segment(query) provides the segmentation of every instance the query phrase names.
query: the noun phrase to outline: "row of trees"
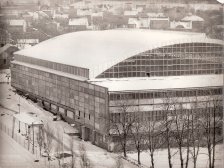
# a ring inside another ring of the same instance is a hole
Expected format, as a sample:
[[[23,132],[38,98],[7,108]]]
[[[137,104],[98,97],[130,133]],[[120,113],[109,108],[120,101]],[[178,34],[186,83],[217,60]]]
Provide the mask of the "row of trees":
[[[49,168],[51,167],[51,162],[56,159],[58,163],[57,164],[59,168],[74,168],[78,166],[76,165],[80,165],[77,167],[86,168],[90,168],[91,166],[90,161],[87,155],[85,147],[82,143],[79,146],[78,152],[77,154],[74,150],[74,142],[73,137],[69,137],[68,142],[68,144],[64,145],[65,139],[64,141],[63,131],[59,132],[57,129],[56,133],[53,128],[47,124],[37,132],[36,140],[39,150],[39,154],[42,158],[42,156],[46,156],[47,157],[48,165]],[[71,159],[65,159],[69,157]]]
[[[151,163],[150,167],[155,168],[155,164],[154,155],[156,151],[166,147],[167,153],[169,168],[173,167],[172,158],[178,153],[180,162],[181,168],[188,168],[191,160],[193,163],[193,167],[197,168],[197,162],[201,147],[205,147],[207,149],[208,163],[209,168],[214,168],[215,164],[215,146],[220,142],[220,138],[217,133],[222,126],[221,123],[222,117],[221,112],[221,96],[218,96],[208,93],[209,96],[204,96],[203,99],[199,102],[197,97],[191,98],[191,103],[184,103],[172,95],[166,93],[164,96],[163,103],[161,103],[161,109],[163,112],[162,120],[144,119],[140,117],[139,107],[133,107],[133,102],[126,100],[122,100],[117,104],[120,114],[120,120],[116,122],[111,121],[110,127],[111,127],[110,131],[120,140],[118,140],[125,158],[127,155],[127,148],[133,143],[138,153],[138,164],[141,164],[140,159],[140,155],[143,150],[145,150],[149,152]],[[177,149],[174,153],[173,147]]]

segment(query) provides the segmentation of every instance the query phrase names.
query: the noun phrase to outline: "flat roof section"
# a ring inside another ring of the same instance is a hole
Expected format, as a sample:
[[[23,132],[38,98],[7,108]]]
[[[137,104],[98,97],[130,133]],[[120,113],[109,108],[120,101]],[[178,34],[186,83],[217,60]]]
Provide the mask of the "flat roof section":
[[[195,88],[206,87],[214,87],[218,86],[222,87],[223,85],[223,75],[221,74],[217,75],[213,74],[215,75],[203,75],[181,76],[174,76],[158,77],[154,77],[146,78],[148,77],[140,78],[122,78],[104,79],[100,79],[90,80],[91,83],[96,84],[100,86],[107,87],[109,92],[119,92],[131,91],[156,90],[177,89]]]

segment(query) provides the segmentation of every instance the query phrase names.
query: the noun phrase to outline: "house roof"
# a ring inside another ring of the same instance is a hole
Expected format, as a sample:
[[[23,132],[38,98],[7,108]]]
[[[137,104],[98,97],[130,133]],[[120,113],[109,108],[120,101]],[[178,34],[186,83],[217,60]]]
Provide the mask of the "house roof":
[[[77,18],[69,19],[69,24],[70,26],[81,25],[88,25],[88,19],[85,17],[81,18]]]
[[[145,51],[164,46],[182,43],[202,42],[223,44],[223,41],[219,40],[209,39],[204,35],[206,34],[198,33],[181,32],[171,31],[148,30],[138,29],[118,29],[116,30],[94,31],[87,31],[75,32],[66,34],[59,36],[53,38],[40,43],[28,49],[21,50],[14,53],[16,54],[40,59],[75,66],[86,68],[90,70],[90,78],[93,78],[112,66],[130,57]]]
[[[203,22],[204,20],[204,19],[200,17],[195,15],[190,15],[192,16],[187,16],[180,20],[187,21],[199,21]]]
[[[9,20],[9,25],[12,26],[23,26],[25,24],[25,20]]]

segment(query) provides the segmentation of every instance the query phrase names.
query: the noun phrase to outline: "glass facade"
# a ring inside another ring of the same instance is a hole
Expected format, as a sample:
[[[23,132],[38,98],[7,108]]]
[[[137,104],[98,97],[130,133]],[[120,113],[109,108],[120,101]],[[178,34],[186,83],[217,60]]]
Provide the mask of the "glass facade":
[[[108,108],[108,96],[106,88],[95,85],[89,83],[84,81],[80,81],[69,78],[37,69],[28,67],[18,64],[12,63],[11,70],[11,74],[12,78],[11,82],[12,86],[19,90],[23,91],[51,103],[51,107],[55,109],[54,106],[58,106],[61,113],[66,114],[68,118],[82,124],[85,123],[85,125],[102,132],[105,128],[105,118],[101,117],[107,115]]]
[[[111,120],[114,122],[119,122],[122,118],[121,116],[123,112],[119,110],[120,106],[124,104],[126,107],[128,113],[129,111],[129,117],[133,117],[137,115],[139,116],[141,121],[156,120],[160,120],[164,119],[166,110],[165,110],[165,105],[168,100],[177,103],[177,102],[182,104],[183,108],[181,112],[185,111],[192,110],[202,113],[206,110],[213,110],[211,103],[214,99],[219,101],[218,105],[219,105],[217,112],[220,115],[222,115],[222,93],[223,91],[221,87],[212,87],[210,88],[197,88],[178,90],[165,90],[138,92],[110,92],[109,97],[109,108]],[[169,109],[170,113],[172,114],[172,109]],[[197,103],[197,107],[194,107],[196,103]]]
[[[171,45],[147,51],[131,57],[113,66],[96,77],[99,78],[113,78],[136,77],[143,77],[166,76],[194,75],[207,74],[222,74],[222,64],[221,64],[223,57],[223,46],[221,45],[209,43],[183,43],[179,44]]]
[[[63,72],[73,74],[75,75],[84,77],[89,78],[89,71],[88,69],[74,66],[67,65],[59,63],[43,60],[35,58],[28,57],[19,55],[15,55],[15,60],[23,62],[40,66]]]

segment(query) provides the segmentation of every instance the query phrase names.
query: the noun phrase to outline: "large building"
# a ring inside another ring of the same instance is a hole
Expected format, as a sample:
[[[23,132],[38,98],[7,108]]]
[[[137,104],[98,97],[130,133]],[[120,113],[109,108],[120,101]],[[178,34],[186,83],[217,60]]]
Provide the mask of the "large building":
[[[110,133],[109,128],[110,122],[116,122],[120,121],[122,115],[119,109],[119,102],[124,101],[129,102],[129,106],[136,107],[135,111],[129,110],[130,114],[141,116],[141,120],[163,119],[164,112],[161,108],[166,93],[173,93],[171,95],[181,101],[184,109],[189,110],[189,103],[196,100],[191,97],[196,97],[199,103],[205,101],[204,96],[211,97],[210,92],[213,95],[221,95],[223,83],[222,67],[223,51],[223,41],[207,38],[204,34],[183,32],[145,30],[120,30],[92,31],[76,32],[63,35],[50,39],[30,48],[19,51],[14,54],[15,59],[12,63],[11,69],[12,77],[12,86],[18,90],[38,99],[51,111],[55,113],[59,113],[70,123],[75,123],[80,129],[81,137],[105,148],[111,147],[115,138]],[[201,112],[209,108],[199,107]],[[219,108],[221,113],[222,107]]]

